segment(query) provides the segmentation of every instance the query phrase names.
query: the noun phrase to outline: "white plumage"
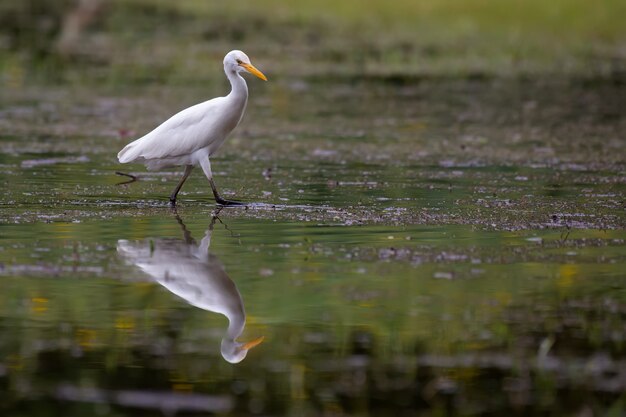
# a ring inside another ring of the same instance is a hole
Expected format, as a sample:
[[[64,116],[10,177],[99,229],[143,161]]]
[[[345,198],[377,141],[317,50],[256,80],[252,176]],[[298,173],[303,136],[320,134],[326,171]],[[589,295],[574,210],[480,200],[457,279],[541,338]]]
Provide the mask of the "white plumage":
[[[233,129],[238,125],[245,111],[248,95],[247,85],[240,72],[249,72],[264,80],[268,80],[264,74],[253,66],[245,53],[235,50],[228,53],[224,59],[224,71],[231,84],[231,92],[226,96],[212,99],[185,109],[168,119],[151,132],[127,145],[118,154],[118,158],[121,163],[142,162],[151,170],[172,166],[185,165],[185,173],[170,196],[171,203],[175,204],[177,195],[194,166],[200,165],[209,181],[217,203],[224,205],[241,204],[237,202],[225,200],[220,196],[214,182],[209,159],[219,148]]]
[[[195,307],[227,316],[229,323],[221,342],[221,353],[224,359],[231,363],[238,363],[245,358],[249,350],[263,341],[263,336],[244,344],[236,339],[242,334],[245,326],[246,316],[242,298],[234,282],[230,279],[218,258],[209,251],[215,217],[200,244],[196,244],[180,219],[177,217],[185,236],[185,240],[173,239],[151,239],[139,242],[130,242],[126,240],[119,240],[117,246],[118,253],[140,269],[154,281]]]

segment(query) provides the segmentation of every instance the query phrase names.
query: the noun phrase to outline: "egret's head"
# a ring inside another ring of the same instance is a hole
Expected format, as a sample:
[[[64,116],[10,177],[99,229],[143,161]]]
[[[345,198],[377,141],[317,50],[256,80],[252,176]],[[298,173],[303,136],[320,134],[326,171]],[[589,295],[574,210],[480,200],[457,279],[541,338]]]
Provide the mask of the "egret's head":
[[[250,63],[250,59],[248,57],[244,52],[237,50],[233,50],[226,55],[224,59],[224,65],[225,71],[244,72],[248,72],[254,75],[263,80],[267,81],[267,77]]]
[[[231,340],[223,339],[221,346],[221,353],[224,359],[230,363],[238,363],[242,361],[246,356],[249,350],[263,342],[264,337],[262,336],[254,340],[246,343],[242,343]]]

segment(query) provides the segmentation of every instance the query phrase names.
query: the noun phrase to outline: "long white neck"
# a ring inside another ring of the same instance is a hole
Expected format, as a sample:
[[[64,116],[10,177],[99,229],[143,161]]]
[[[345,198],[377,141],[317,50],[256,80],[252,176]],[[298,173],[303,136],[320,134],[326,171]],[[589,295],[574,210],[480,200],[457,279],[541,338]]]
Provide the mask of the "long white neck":
[[[247,85],[243,77],[239,73],[235,71],[229,70],[225,68],[226,75],[230,82],[232,88],[230,93],[227,97],[236,101],[241,101],[245,104],[247,102],[248,94],[248,90]]]
[[[229,324],[223,338],[225,340],[233,341],[242,334],[245,326],[245,313],[242,305],[239,311],[234,312],[228,315]]]

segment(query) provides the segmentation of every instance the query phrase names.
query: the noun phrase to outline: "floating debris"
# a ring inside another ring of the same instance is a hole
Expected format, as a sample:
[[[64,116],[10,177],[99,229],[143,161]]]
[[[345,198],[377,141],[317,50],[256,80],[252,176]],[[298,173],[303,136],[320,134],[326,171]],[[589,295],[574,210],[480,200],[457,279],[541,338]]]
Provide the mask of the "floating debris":
[[[90,158],[86,156],[80,156],[76,157],[66,157],[48,158],[25,160],[23,160],[20,165],[23,168],[32,168],[40,166],[48,165],[61,164],[68,164],[85,163],[90,162]]]

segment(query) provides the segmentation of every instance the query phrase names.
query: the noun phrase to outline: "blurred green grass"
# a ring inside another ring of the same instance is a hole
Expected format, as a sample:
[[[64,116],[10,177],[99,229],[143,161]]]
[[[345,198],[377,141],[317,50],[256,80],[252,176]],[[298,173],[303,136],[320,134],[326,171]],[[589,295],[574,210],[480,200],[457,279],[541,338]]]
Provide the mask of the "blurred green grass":
[[[131,0],[103,1],[98,11],[75,39],[68,52],[58,53],[58,39],[75,5],[71,1],[31,0],[7,0],[0,8],[0,68],[4,85],[19,85],[33,81],[127,84],[159,81],[173,83],[193,83],[221,80],[220,59],[230,49],[244,49],[270,76],[291,77],[363,77],[386,78],[390,77],[579,76],[623,77],[626,59],[626,1],[606,0],[594,3],[580,0],[556,0],[548,2],[539,0],[430,0],[426,1],[344,0],[304,0],[296,2],[273,0],[214,2],[199,0]]]

